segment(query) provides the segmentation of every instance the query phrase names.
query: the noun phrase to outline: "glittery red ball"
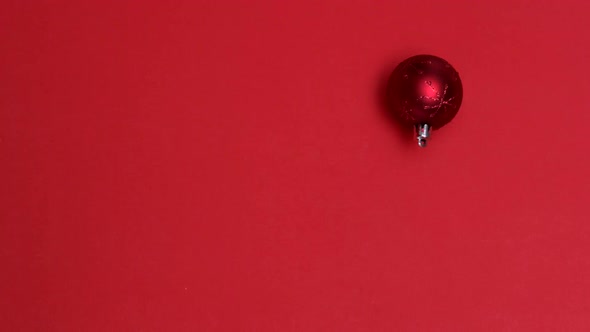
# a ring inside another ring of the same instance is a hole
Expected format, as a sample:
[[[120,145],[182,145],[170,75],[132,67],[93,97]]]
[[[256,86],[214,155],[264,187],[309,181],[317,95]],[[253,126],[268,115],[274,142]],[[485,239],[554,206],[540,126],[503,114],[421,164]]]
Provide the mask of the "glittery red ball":
[[[440,128],[452,120],[457,113],[461,104],[463,94],[462,83],[456,70],[444,59],[430,55],[417,55],[407,59],[398,65],[391,75],[388,87],[388,99],[391,109],[403,124],[410,126],[427,124],[434,128]]]

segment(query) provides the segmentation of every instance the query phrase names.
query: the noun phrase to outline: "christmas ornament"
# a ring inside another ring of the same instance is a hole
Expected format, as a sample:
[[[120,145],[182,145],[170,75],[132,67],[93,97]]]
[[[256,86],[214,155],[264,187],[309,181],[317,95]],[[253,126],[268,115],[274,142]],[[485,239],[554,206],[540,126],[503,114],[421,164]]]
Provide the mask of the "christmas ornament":
[[[390,109],[403,125],[415,127],[419,147],[425,147],[430,136],[431,130],[441,128],[453,119],[459,110],[462,100],[463,93],[462,84],[457,71],[444,59],[431,55],[416,55],[405,60],[398,65],[391,75],[388,86],[387,96]]]

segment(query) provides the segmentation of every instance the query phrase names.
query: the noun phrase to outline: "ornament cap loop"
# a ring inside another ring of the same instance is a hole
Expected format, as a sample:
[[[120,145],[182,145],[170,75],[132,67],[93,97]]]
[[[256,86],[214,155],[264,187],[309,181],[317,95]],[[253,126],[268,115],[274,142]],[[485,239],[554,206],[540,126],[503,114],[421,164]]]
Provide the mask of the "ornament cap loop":
[[[426,148],[428,139],[430,136],[431,129],[430,125],[426,124],[419,124],[421,125],[416,125],[415,128],[417,136],[418,146],[422,148]]]

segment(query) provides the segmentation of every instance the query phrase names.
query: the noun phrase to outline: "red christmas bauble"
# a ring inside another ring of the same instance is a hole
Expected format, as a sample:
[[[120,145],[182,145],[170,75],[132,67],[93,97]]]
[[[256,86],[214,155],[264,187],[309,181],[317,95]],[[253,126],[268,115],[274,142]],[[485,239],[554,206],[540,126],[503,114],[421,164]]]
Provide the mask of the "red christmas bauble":
[[[389,104],[393,114],[405,125],[417,127],[419,146],[425,146],[431,128],[436,129],[445,125],[453,119],[459,110],[462,101],[463,93],[462,83],[456,70],[444,59],[431,55],[418,55],[406,59],[397,66],[390,77],[387,94]],[[422,135],[424,139],[422,143],[420,136],[420,127],[424,131]]]

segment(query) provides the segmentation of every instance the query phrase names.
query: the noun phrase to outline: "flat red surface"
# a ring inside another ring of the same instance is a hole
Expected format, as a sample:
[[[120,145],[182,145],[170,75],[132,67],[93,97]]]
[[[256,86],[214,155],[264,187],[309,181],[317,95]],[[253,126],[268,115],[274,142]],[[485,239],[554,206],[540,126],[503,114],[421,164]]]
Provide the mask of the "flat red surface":
[[[590,331],[590,157],[586,133],[590,115],[590,6],[587,1],[417,1],[33,1],[9,0],[0,5],[0,331]],[[451,124],[435,133],[429,148],[422,150],[385,115],[378,95],[384,79],[400,60],[422,52],[447,58],[461,74],[465,91],[463,107]]]

